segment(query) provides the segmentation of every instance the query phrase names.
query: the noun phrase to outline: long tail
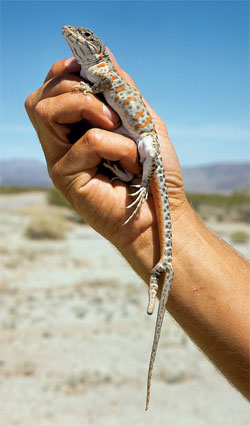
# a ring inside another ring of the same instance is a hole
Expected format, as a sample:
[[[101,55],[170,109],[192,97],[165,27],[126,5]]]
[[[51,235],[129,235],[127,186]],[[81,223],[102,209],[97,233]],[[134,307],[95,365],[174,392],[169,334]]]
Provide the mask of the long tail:
[[[150,397],[150,393],[152,374],[155,359],[160,336],[161,329],[164,317],[167,302],[172,283],[173,279],[173,270],[171,265],[166,272],[164,283],[162,288],[160,300],[158,310],[156,324],[154,337],[149,366],[147,382],[147,391],[146,406],[145,410],[148,410]]]
[[[154,198],[156,209],[158,224],[161,257],[159,261],[152,270],[151,275],[149,291],[149,296],[148,313],[153,314],[154,305],[158,288],[158,282],[162,273],[165,273],[164,283],[162,287],[158,310],[153,343],[149,366],[147,384],[147,389],[146,410],[148,410],[150,397],[150,393],[152,374],[163,321],[167,302],[173,279],[172,254],[172,230],[168,194],[164,170],[162,165],[162,161],[160,153],[158,153],[156,171],[153,177],[151,186]]]

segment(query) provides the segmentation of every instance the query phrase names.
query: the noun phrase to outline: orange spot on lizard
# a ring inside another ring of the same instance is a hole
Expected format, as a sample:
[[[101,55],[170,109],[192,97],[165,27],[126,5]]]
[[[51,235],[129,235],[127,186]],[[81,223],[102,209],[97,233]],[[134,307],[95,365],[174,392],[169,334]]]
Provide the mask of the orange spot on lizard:
[[[116,94],[120,93],[120,92],[126,88],[126,85],[125,85],[118,87],[115,91]]]
[[[146,121],[146,122],[142,124],[138,124],[134,126],[135,130],[136,130],[143,127],[147,126],[152,120],[152,119],[151,115]]]
[[[144,113],[144,111],[142,110],[138,112],[137,112],[135,116],[134,115],[133,120],[138,120]]]
[[[124,106],[130,103],[131,101],[136,100],[136,96],[133,96],[129,97],[125,100],[124,101],[122,105]]]

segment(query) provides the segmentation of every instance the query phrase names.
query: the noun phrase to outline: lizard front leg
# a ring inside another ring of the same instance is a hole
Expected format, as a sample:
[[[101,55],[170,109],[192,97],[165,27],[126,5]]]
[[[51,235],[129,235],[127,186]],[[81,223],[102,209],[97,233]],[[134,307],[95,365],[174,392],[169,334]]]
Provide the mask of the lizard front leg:
[[[89,93],[94,94],[101,93],[108,89],[111,86],[112,82],[112,78],[110,75],[101,73],[95,72],[95,76],[97,77],[97,81],[91,86],[87,83],[85,81],[81,81],[75,85],[74,84],[73,89],[78,89],[84,93],[82,94],[87,94]]]
[[[105,160],[103,163],[104,166],[112,171],[115,176],[111,178],[111,182],[116,179],[118,179],[122,181],[123,182],[130,182],[133,178],[134,175],[131,173],[127,171],[120,165],[116,164],[116,163],[109,160]]]

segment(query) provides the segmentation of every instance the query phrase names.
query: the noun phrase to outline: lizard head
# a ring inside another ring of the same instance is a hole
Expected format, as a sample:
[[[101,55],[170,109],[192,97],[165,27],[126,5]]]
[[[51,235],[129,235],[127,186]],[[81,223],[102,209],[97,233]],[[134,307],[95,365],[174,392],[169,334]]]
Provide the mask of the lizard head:
[[[101,39],[94,35],[93,31],[87,28],[82,27],[78,27],[67,25],[62,28],[62,32],[70,48],[78,63],[82,64],[84,62],[91,62],[97,58],[100,53],[105,51],[105,47]]]

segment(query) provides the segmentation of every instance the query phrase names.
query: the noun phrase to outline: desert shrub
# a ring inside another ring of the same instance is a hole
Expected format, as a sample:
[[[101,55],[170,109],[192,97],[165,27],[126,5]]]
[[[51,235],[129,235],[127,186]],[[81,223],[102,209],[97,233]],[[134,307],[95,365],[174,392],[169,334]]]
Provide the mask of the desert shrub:
[[[240,192],[235,192],[229,195],[217,194],[189,193],[186,194],[188,199],[193,207],[203,219],[205,213],[205,221],[209,218],[214,217],[219,221],[223,221],[228,220],[235,221],[248,222],[250,218],[250,209],[249,211],[250,199],[248,193]]]
[[[247,243],[249,241],[249,237],[248,233],[245,232],[240,230],[235,230],[230,234],[230,238],[233,243]]]
[[[27,238],[40,240],[41,239],[48,239],[57,240],[65,238],[66,227],[64,222],[61,218],[57,216],[53,216],[37,215],[31,219],[30,224],[26,227],[25,231],[25,235]]]
[[[0,185],[0,194],[4,195],[5,194],[14,194],[30,192],[45,191],[47,191],[48,188],[42,187],[24,186],[3,185]]]
[[[249,224],[250,222],[250,210],[249,205],[245,205],[247,206],[242,206],[242,207],[239,212],[239,220],[241,221]]]
[[[62,207],[72,208],[70,204],[57,189],[53,188],[48,191],[47,200],[50,205],[54,205]]]
[[[198,208],[202,205],[208,205],[222,207],[228,207],[244,205],[249,204],[250,200],[250,197],[244,193],[239,192],[235,192],[229,195],[217,194],[194,193],[186,193],[187,197],[193,206],[194,208]]]

